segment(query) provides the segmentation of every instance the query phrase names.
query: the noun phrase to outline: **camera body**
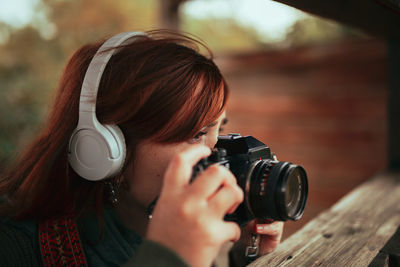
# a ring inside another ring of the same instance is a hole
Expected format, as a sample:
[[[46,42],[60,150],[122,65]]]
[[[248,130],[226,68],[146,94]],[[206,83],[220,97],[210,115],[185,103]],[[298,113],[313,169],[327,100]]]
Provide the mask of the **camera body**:
[[[271,153],[270,148],[260,141],[251,136],[242,136],[239,134],[230,134],[225,136],[219,136],[218,141],[211,155],[199,161],[193,168],[192,181],[201,172],[212,164],[218,164],[227,167],[235,176],[238,184],[244,192],[244,200],[232,214],[226,215],[225,220],[232,221],[242,225],[254,219],[268,219],[284,221],[289,220],[298,220],[303,214],[308,193],[307,175],[301,166],[295,165],[289,162],[279,162],[274,154]]]

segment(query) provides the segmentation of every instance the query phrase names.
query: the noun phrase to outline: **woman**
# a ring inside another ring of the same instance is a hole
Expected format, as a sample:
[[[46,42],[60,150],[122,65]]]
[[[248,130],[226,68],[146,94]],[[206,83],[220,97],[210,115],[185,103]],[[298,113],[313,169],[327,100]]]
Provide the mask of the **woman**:
[[[210,166],[190,184],[192,166],[202,158],[207,156],[217,140],[218,130],[225,118],[225,106],[228,95],[228,86],[212,60],[196,52],[197,46],[202,44],[186,36],[166,32],[155,31],[135,36],[134,41],[120,45],[108,62],[101,77],[95,104],[95,113],[100,123],[106,125],[118,125],[125,139],[126,155],[121,171],[107,179],[95,182],[84,179],[68,163],[68,155],[71,151],[70,145],[79,116],[81,89],[89,64],[103,43],[82,46],[70,59],[63,73],[49,118],[42,132],[10,170],[0,184],[0,193],[5,200],[1,207],[3,219],[0,228],[0,265],[19,263],[23,265],[65,265],[118,266],[124,264],[132,266],[153,266],[159,264],[167,266],[211,266],[221,246],[228,241],[238,241],[232,249],[231,265],[243,266],[245,246],[249,244],[248,236],[251,230],[261,234],[260,253],[264,254],[274,249],[280,241],[283,224],[279,222],[268,224],[257,224],[253,221],[242,231],[246,232],[239,242],[241,229],[234,223],[223,220],[224,215],[234,211],[243,199],[243,194],[232,174],[222,166]],[[151,220],[146,212],[149,205],[159,196]],[[97,157],[96,153],[91,152],[90,156]]]

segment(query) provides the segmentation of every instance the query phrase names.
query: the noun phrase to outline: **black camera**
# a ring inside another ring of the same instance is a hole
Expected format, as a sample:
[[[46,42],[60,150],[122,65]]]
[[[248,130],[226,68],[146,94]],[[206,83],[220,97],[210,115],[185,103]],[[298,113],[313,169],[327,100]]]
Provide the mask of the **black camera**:
[[[281,162],[276,159],[276,156],[271,153],[270,148],[263,143],[251,136],[242,136],[239,134],[231,134],[224,136],[220,136],[212,154],[208,157],[203,159],[193,167],[192,180],[202,171],[212,164],[219,164],[227,167],[235,175],[238,184],[244,192],[244,200],[233,214],[226,215],[225,220],[234,221],[240,225],[244,225],[251,220],[256,219],[269,219],[283,221],[300,219],[304,211],[308,194],[308,184],[306,172],[301,166],[293,164],[289,162]]]
[[[276,159],[276,156],[271,153],[270,148],[260,141],[251,136],[242,136],[239,134],[228,134],[227,136],[218,136],[218,141],[211,155],[201,160],[194,166],[191,181],[195,179],[198,174],[212,164],[219,164],[229,168],[236,178],[238,184],[244,192],[244,200],[233,213],[225,216],[225,220],[233,221],[241,225],[243,225],[254,219],[269,219],[283,221],[300,219],[304,212],[308,194],[308,184],[306,172],[301,166],[293,164],[289,162],[281,162]],[[154,207],[158,199],[158,196],[147,208],[148,216],[151,218]]]

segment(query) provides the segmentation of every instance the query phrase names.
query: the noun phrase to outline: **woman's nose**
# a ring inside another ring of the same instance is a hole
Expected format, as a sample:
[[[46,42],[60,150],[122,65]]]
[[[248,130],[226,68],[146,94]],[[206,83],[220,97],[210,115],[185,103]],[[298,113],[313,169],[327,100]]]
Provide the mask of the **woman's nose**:
[[[206,145],[212,149],[216,144],[218,140],[218,131],[214,132],[216,133],[212,133],[212,134]]]

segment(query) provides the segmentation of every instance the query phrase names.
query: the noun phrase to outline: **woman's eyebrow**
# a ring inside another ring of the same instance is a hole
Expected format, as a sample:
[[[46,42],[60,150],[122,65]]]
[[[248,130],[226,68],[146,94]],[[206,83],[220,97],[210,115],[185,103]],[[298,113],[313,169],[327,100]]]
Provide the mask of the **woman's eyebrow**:
[[[207,128],[211,128],[217,125],[218,123],[218,121],[214,121],[216,122],[210,123],[210,124],[205,126],[204,128],[203,126],[203,129]],[[225,117],[226,118],[223,118],[221,122],[221,126],[226,124],[228,121],[229,120]]]
[[[216,121],[212,123],[210,123],[210,124],[205,126],[204,128],[211,128],[217,125],[219,123]]]

